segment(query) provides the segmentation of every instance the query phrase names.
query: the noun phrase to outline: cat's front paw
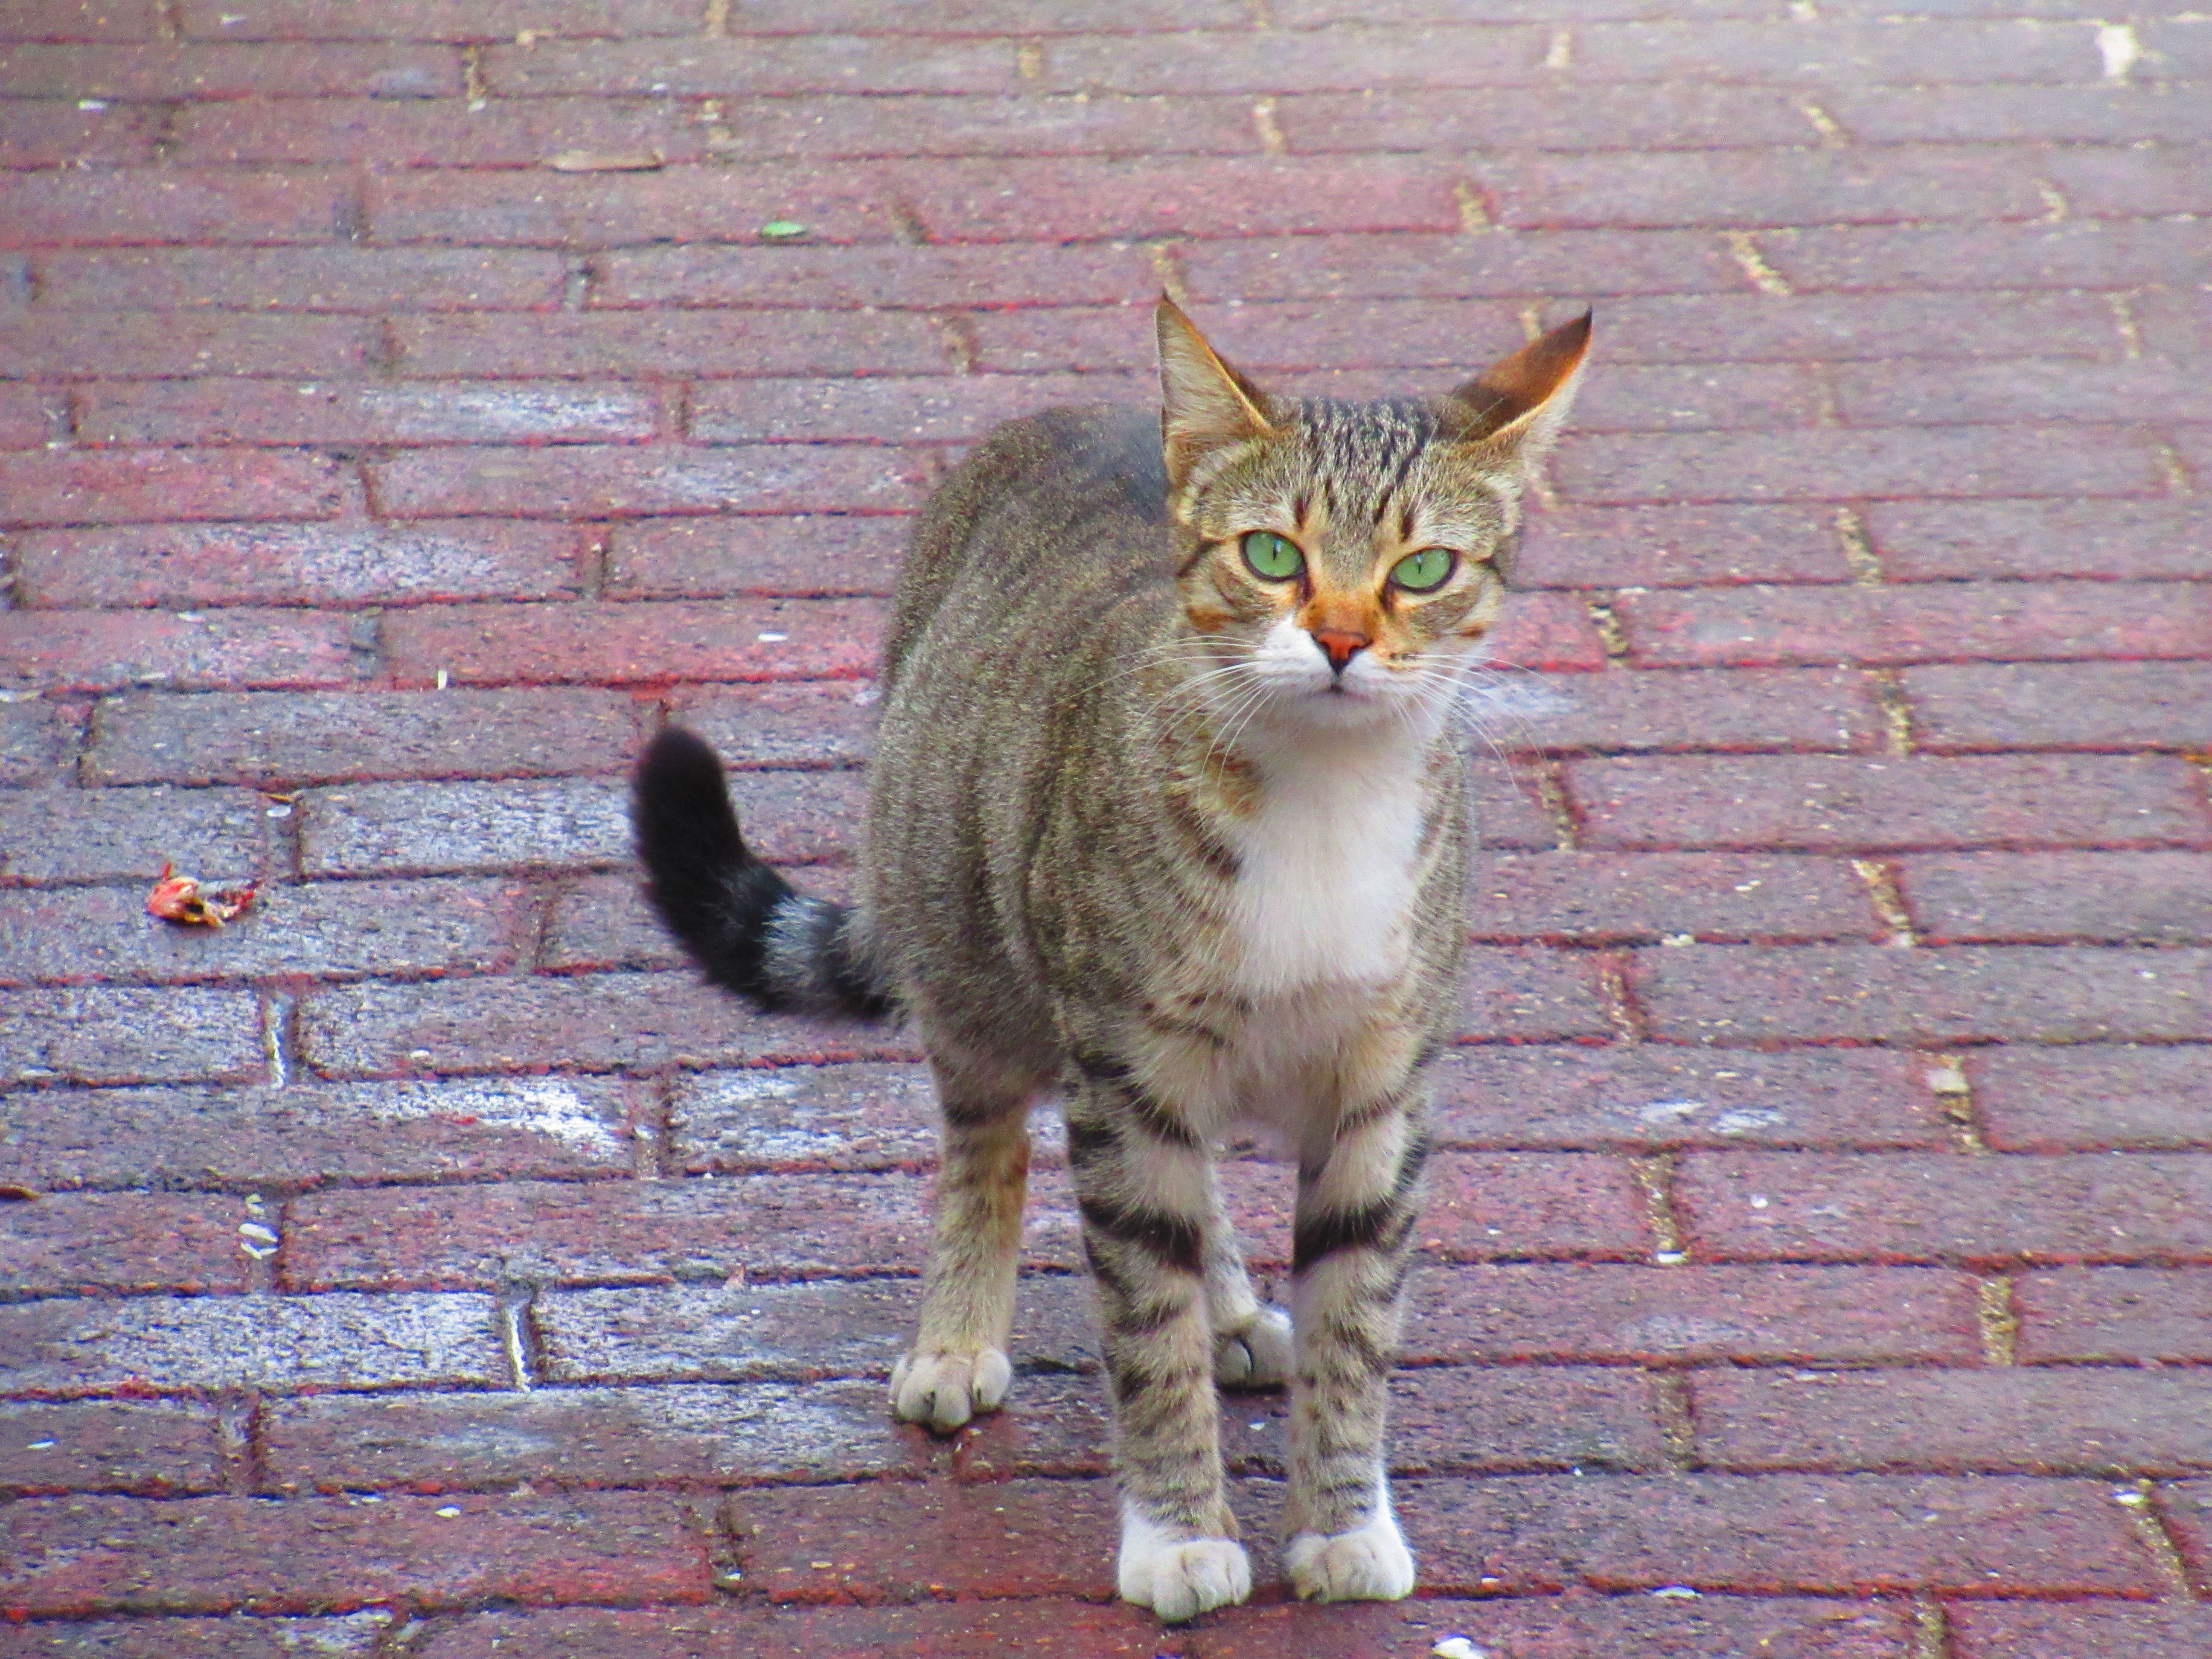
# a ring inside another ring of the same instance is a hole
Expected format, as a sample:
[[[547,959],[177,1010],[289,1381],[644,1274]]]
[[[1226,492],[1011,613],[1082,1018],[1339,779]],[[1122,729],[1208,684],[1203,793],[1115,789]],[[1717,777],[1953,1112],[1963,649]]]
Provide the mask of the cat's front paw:
[[[1288,1381],[1293,1360],[1293,1332],[1290,1315],[1277,1307],[1263,1306],[1243,1326],[1214,1334],[1213,1375],[1218,1386],[1248,1390],[1280,1388]]]
[[[1231,1539],[1181,1537],[1125,1511],[1118,1565],[1118,1592],[1124,1600],[1149,1607],[1165,1623],[1182,1623],[1211,1609],[1247,1601],[1252,1583],[1248,1557],[1240,1544]]]
[[[1003,1402],[1012,1382],[1010,1359],[1000,1348],[986,1347],[969,1352],[909,1351],[894,1367],[890,1385],[895,1415],[902,1420],[925,1423],[938,1433],[951,1433],[976,1414],[994,1410]]]
[[[1325,1601],[1401,1599],[1411,1592],[1415,1584],[1415,1565],[1388,1507],[1361,1528],[1337,1534],[1304,1534],[1293,1539],[1285,1550],[1285,1569],[1294,1591],[1303,1599]]]

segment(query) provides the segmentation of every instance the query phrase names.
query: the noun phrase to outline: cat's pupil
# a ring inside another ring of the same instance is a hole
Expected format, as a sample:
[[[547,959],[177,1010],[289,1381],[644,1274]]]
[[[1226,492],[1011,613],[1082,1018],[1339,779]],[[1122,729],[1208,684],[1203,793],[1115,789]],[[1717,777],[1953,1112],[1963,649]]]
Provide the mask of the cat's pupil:
[[[1431,590],[1441,585],[1453,571],[1456,556],[1447,549],[1430,548],[1408,556],[1397,562],[1391,572],[1391,580],[1401,588],[1417,592]]]
[[[1243,539],[1243,553],[1247,564],[1255,574],[1270,580],[1283,580],[1297,576],[1304,568],[1304,556],[1297,546],[1287,538],[1274,532],[1259,531],[1248,533]]]

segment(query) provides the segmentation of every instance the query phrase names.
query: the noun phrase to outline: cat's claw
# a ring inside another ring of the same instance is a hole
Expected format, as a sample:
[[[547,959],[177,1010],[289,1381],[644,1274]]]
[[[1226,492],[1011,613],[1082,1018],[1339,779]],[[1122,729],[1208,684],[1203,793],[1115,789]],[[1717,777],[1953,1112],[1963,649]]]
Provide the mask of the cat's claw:
[[[1301,1598],[1327,1601],[1352,1600],[1398,1600],[1408,1595],[1415,1585],[1415,1565],[1389,1507],[1360,1528],[1338,1534],[1304,1534],[1291,1540],[1285,1553],[1285,1565],[1292,1589]]]
[[[1123,1600],[1152,1608],[1164,1623],[1182,1623],[1211,1609],[1246,1601],[1252,1589],[1249,1559],[1240,1543],[1226,1538],[1182,1539],[1143,1519],[1125,1513],[1118,1566],[1118,1590]]]
[[[895,1365],[890,1383],[894,1411],[899,1419],[924,1423],[938,1433],[950,1433],[969,1421],[973,1415],[995,1410],[1004,1401],[1012,1382],[1012,1369],[1007,1355],[998,1348],[986,1347],[969,1352],[909,1351]]]
[[[1243,1327],[1215,1334],[1213,1373],[1217,1385],[1230,1389],[1252,1390],[1280,1388],[1288,1381],[1293,1360],[1293,1332],[1290,1316],[1280,1309],[1264,1305]]]

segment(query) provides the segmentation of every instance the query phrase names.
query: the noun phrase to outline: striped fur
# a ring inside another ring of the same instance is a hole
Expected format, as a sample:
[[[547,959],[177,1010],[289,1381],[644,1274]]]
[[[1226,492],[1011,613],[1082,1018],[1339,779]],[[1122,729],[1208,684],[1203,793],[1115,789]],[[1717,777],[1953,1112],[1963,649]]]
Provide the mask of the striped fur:
[[[915,1024],[937,1070],[947,1126],[920,1335],[893,1379],[897,1413],[948,1430],[1003,1395],[1031,1101],[1061,1095],[1085,1246],[1099,1292],[1124,1506],[1121,1589],[1173,1620],[1243,1596],[1250,1586],[1216,1445],[1216,1381],[1292,1387],[1287,1566],[1301,1595],[1399,1596],[1413,1583],[1382,1473],[1385,1390],[1427,1141],[1422,1067],[1455,1024],[1470,829],[1452,702],[1498,611],[1521,485],[1572,393],[1588,325],[1557,331],[1446,398],[1373,404],[1276,400],[1234,373],[1164,301],[1159,316],[1165,410],[1059,410],[1000,428],[955,471],[926,507],[899,584],[888,639],[859,909],[849,921],[781,909],[759,932],[772,988],[830,980],[812,961],[857,961]],[[1246,1274],[1212,1169],[1217,1145],[1240,1121],[1272,1130],[1299,1157],[1292,1317],[1261,1304]],[[1306,561],[1297,580],[1262,579],[1240,550],[1252,530],[1291,538]],[[1397,560],[1428,546],[1455,552],[1450,579],[1419,595],[1389,583]],[[1361,641],[1338,665],[1316,635]]]

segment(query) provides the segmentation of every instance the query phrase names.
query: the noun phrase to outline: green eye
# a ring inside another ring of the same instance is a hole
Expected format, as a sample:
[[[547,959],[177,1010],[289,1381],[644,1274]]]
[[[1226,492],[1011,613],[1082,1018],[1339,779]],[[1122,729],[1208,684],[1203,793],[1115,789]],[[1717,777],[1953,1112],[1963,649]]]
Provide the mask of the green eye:
[[[1391,570],[1390,580],[1399,587],[1410,592],[1427,592],[1440,586],[1455,571],[1457,556],[1448,549],[1430,547],[1400,559]]]
[[[1297,545],[1285,538],[1272,532],[1255,531],[1243,536],[1241,547],[1246,564],[1256,574],[1269,580],[1284,580],[1297,577],[1304,568],[1304,556]]]

